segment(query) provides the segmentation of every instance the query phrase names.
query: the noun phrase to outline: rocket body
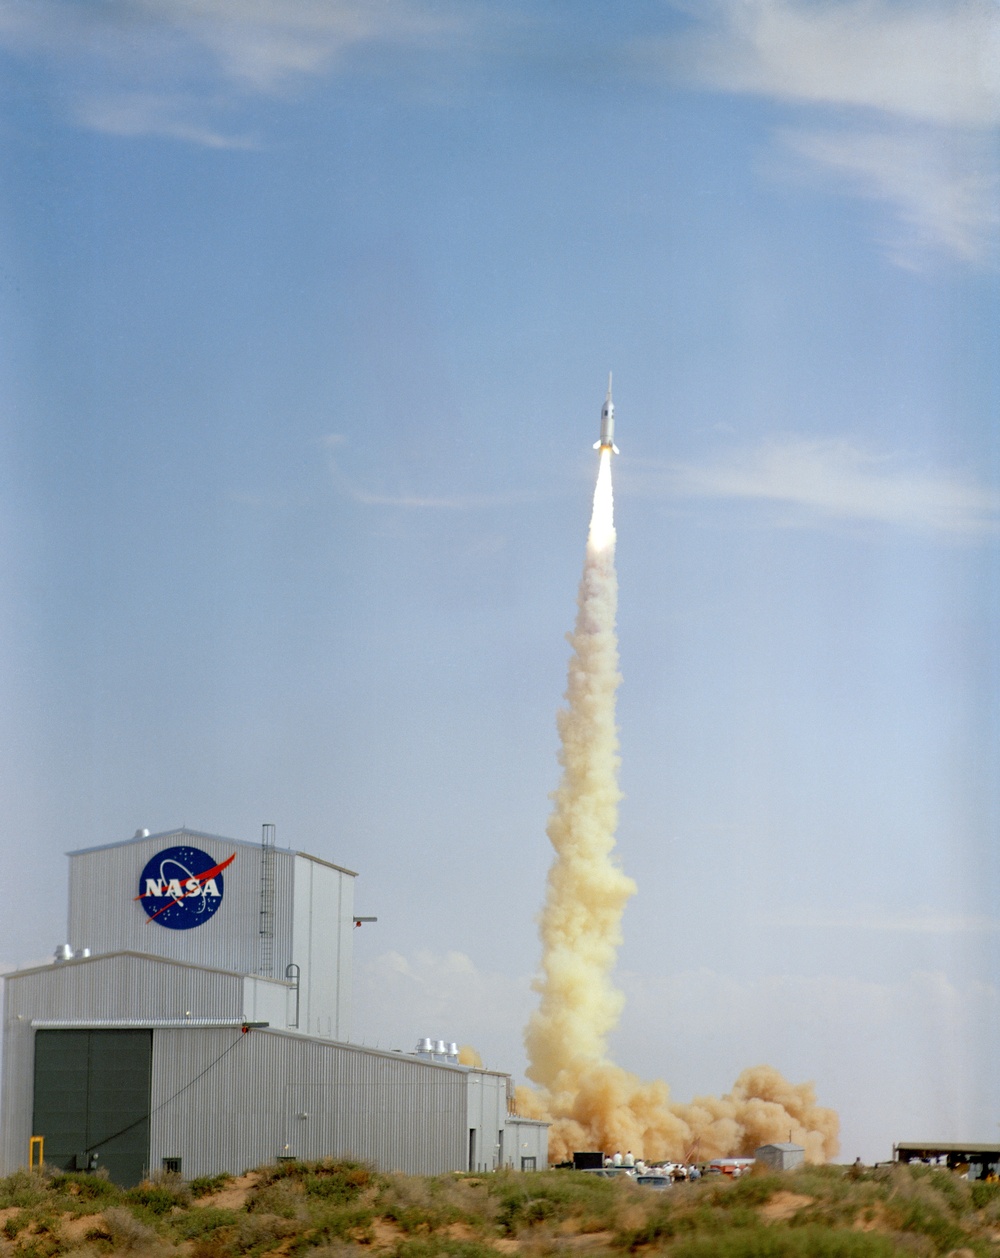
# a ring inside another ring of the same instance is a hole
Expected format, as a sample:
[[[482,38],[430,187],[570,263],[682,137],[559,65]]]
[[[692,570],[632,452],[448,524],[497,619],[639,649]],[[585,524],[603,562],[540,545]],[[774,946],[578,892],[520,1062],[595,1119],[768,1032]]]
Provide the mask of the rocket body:
[[[608,449],[616,454],[620,452],[614,442],[614,404],[612,398],[611,373],[609,379],[607,394],[601,413],[600,438],[594,445],[594,449],[599,450]]]

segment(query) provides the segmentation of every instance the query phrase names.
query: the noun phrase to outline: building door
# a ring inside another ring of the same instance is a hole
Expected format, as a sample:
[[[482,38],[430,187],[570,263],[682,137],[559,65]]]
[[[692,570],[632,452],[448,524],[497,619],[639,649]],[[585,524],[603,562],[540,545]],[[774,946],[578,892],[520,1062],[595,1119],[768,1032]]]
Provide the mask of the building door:
[[[148,1169],[152,1049],[152,1030],[38,1030],[35,1035],[33,1135],[44,1136],[44,1162],[60,1169],[84,1169],[88,1164],[106,1168],[113,1182],[129,1186],[141,1181]]]

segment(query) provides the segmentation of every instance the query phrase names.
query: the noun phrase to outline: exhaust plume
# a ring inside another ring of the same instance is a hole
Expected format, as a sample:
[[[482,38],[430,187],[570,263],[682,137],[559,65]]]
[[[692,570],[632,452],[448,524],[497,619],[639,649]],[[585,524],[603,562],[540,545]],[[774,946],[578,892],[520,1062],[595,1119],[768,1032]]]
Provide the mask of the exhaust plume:
[[[619,1019],[625,1000],[612,981],[625,905],[637,889],[615,857],[620,761],[614,699],[620,680],[616,629],[617,589],[610,448],[602,446],[574,628],[565,707],[557,715],[562,773],[546,832],[555,851],[539,926],[542,946],[541,973],[533,985],[541,999],[525,1031],[529,1078],[538,1088],[518,1088],[517,1107],[522,1115],[550,1120],[550,1161],[566,1160],[577,1149],[628,1150],[645,1159],[698,1160],[751,1154],[762,1144],[791,1139],[805,1147],[807,1160],[821,1163],[837,1154],[839,1121],[834,1111],[817,1106],[812,1084],[792,1085],[768,1065],[743,1070],[729,1095],[672,1103],[665,1082],[643,1082],[608,1059],[608,1037]]]

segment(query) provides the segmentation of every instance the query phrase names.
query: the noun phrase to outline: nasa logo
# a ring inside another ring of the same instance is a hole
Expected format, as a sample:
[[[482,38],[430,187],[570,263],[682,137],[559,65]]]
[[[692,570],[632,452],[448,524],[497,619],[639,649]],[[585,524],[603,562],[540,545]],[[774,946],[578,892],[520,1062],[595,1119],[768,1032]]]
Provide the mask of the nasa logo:
[[[151,858],[142,871],[139,882],[139,894],[135,897],[152,921],[173,930],[186,930],[202,925],[212,917],[222,903],[224,888],[222,873],[235,859],[236,852],[221,863],[199,849],[187,845],[164,849]]]

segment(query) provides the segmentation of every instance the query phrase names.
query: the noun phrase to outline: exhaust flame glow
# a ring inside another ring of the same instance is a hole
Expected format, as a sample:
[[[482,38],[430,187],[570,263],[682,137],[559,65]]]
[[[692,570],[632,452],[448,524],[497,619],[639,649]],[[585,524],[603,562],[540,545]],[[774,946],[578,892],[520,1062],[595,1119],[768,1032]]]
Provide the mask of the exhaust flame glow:
[[[546,832],[555,852],[539,927],[543,948],[540,976],[534,985],[541,999],[525,1030],[529,1077],[539,1088],[518,1088],[518,1112],[550,1120],[550,1161],[561,1161],[577,1149],[628,1150],[644,1158],[686,1160],[751,1154],[760,1144],[791,1139],[804,1146],[808,1161],[823,1162],[838,1152],[836,1112],[816,1105],[812,1084],[791,1085],[767,1065],[744,1070],[728,1096],[698,1099],[687,1105],[672,1103],[665,1082],[644,1083],[609,1060],[607,1041],[621,1014],[625,999],[612,982],[624,907],[637,888],[621,868],[614,854],[620,792],[618,785],[619,751],[614,699],[620,680],[616,630],[617,590],[610,449],[602,448],[574,629],[565,708],[557,714],[563,772]]]

